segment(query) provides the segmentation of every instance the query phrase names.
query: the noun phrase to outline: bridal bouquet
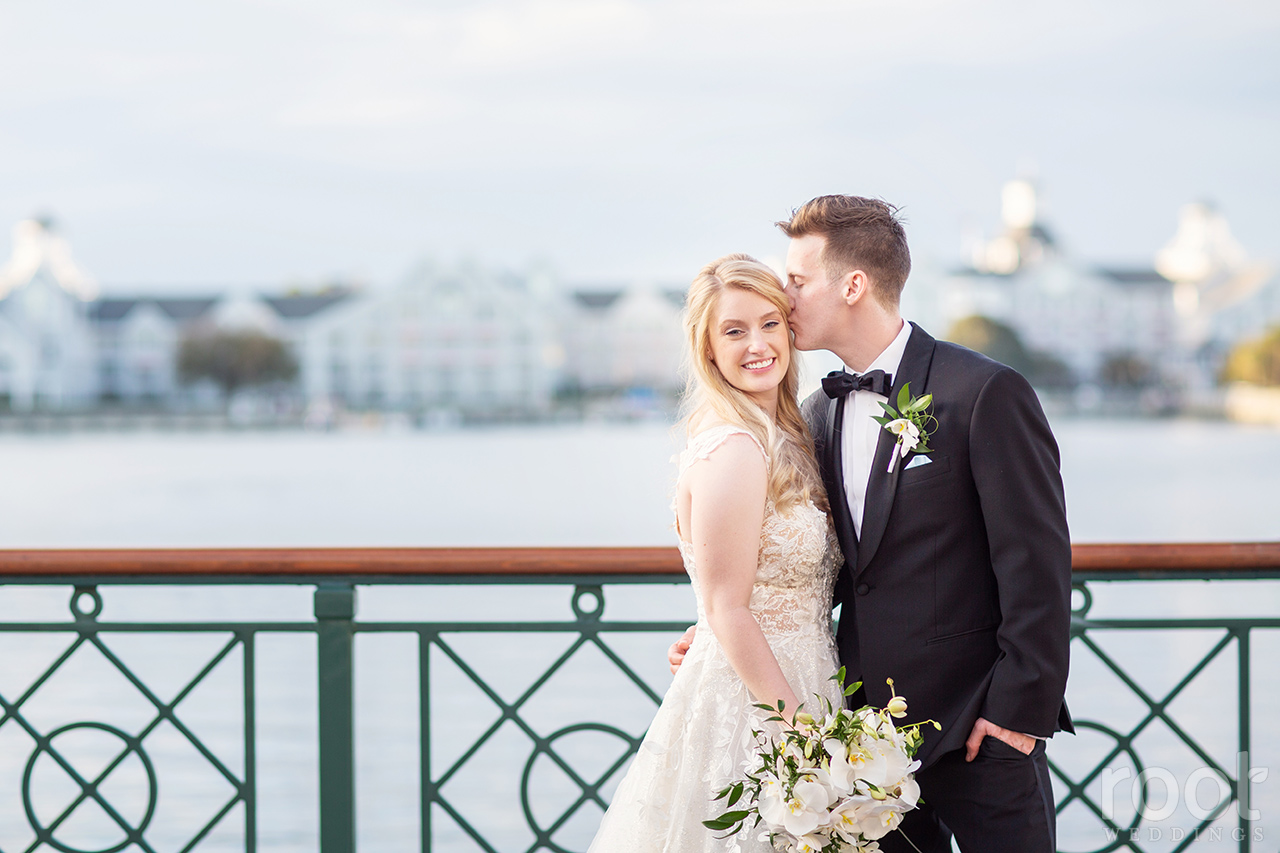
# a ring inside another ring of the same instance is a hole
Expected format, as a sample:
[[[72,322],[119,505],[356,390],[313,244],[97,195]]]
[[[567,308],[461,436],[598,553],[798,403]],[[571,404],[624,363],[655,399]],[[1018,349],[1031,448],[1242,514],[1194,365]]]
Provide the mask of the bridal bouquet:
[[[895,692],[884,710],[866,706],[856,711],[834,709],[826,698],[820,720],[798,708],[790,725],[781,715],[785,704],[754,706],[774,715],[767,720],[783,724],[780,736],[755,731],[760,748],[754,763],[748,762],[746,777],[722,790],[715,799],[726,799],[727,812],[703,824],[728,836],[748,828],[765,827],[760,837],[786,853],[872,853],[881,849],[875,841],[898,827],[904,813],[916,807],[920,791],[912,775],[920,763],[912,760],[922,741],[919,723],[898,728],[892,719],[906,716],[907,702]],[[845,673],[843,667],[832,679],[843,685]],[[859,682],[844,690],[847,697],[859,688]]]

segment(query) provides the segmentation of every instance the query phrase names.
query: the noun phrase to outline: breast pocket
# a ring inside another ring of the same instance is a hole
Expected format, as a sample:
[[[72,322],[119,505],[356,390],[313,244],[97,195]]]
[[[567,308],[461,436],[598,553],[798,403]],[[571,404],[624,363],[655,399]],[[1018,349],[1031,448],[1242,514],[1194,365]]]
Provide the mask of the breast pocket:
[[[899,487],[905,487],[928,481],[946,474],[950,471],[949,457],[930,454],[928,455],[914,455],[908,459],[907,467],[902,471],[899,482]],[[918,458],[925,458],[931,460],[927,463],[911,466],[912,461]]]

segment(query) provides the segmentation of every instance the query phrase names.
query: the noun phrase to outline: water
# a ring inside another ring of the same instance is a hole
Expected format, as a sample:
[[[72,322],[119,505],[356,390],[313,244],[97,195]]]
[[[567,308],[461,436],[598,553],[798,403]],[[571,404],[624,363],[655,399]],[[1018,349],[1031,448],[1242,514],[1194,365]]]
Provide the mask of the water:
[[[0,438],[0,548],[265,546],[666,545],[673,543],[668,506],[676,439],[665,424],[538,427],[428,433],[9,435]],[[1213,422],[1065,420],[1057,424],[1074,541],[1274,541],[1280,533],[1273,497],[1280,466],[1280,432]],[[361,635],[357,643],[359,818],[362,851],[415,849],[417,833],[415,649],[406,635]],[[265,851],[302,851],[316,848],[315,722],[295,709],[314,707],[314,651],[304,635],[264,637],[258,650],[260,840]],[[393,587],[361,590],[361,620],[460,618],[569,618],[568,592],[560,589]],[[145,588],[106,589],[103,619],[310,619],[309,589]],[[1280,585],[1271,581],[1099,585],[1093,615],[1274,615],[1280,611]],[[92,653],[71,660],[26,708],[44,731],[91,716],[133,732],[151,719],[147,704]],[[529,847],[516,785],[529,742],[508,724],[449,789],[504,850]],[[572,708],[638,734],[652,707],[601,661],[583,654],[540,693],[525,715],[541,731],[552,731]],[[146,741],[164,785],[148,835],[177,850],[183,822],[212,816],[209,797],[230,796],[227,785],[167,722]],[[111,647],[167,700],[225,638],[149,635],[111,638]],[[239,772],[236,742],[239,663],[235,653],[182,706],[181,719],[213,746],[230,771]],[[1190,720],[1216,761],[1231,761],[1235,711],[1230,658],[1210,666],[1173,708],[1178,720]],[[457,638],[460,653],[486,670],[508,699],[520,692],[521,680],[564,650],[567,637]],[[492,703],[443,659],[432,661],[442,738],[435,757],[438,767],[498,714]],[[1216,638],[1181,632],[1125,641],[1109,649],[1152,691],[1166,690]],[[1134,725],[1143,708],[1089,656],[1076,654],[1069,698],[1078,715]],[[0,727],[0,850],[26,848],[18,784],[33,743],[11,723]],[[0,694],[12,699],[69,641],[68,636],[0,636]],[[1280,717],[1280,700],[1266,673],[1280,650],[1275,631],[1255,637],[1254,733],[1264,746],[1253,763],[1280,769],[1280,751],[1267,723]],[[688,587],[611,588],[607,603],[609,617],[687,620],[693,613]],[[66,590],[0,587],[0,619],[65,619]],[[619,637],[619,650],[659,694],[668,683],[662,656],[668,637]],[[1196,765],[1160,723],[1139,738],[1142,756],[1186,778]],[[1054,744],[1054,757],[1069,769],[1108,745],[1105,735],[1089,731]],[[1091,817],[1067,813],[1062,823],[1065,850],[1100,846]],[[199,849],[242,849],[235,810]],[[1257,784],[1257,806],[1266,816],[1280,813],[1280,777]],[[442,815],[438,818],[438,850],[475,849]],[[145,781],[146,768],[136,759],[111,776],[121,788]],[[585,736],[564,749],[584,761],[611,745]],[[572,848],[591,836],[591,814],[556,838]],[[58,775],[39,763],[34,779],[52,802],[59,794]],[[534,768],[543,792],[552,799],[565,788],[543,762]],[[111,832],[87,818],[64,838],[107,839]],[[1194,825],[1184,803],[1167,824]],[[515,760],[516,774],[481,771]]]
[[[0,436],[0,548],[128,547],[554,545],[666,545],[672,542],[668,506],[677,440],[665,424],[509,428],[455,432],[10,435]],[[1065,420],[1055,425],[1061,448],[1073,541],[1240,541],[1276,539],[1280,532],[1273,496],[1280,469],[1280,431],[1215,422]]]

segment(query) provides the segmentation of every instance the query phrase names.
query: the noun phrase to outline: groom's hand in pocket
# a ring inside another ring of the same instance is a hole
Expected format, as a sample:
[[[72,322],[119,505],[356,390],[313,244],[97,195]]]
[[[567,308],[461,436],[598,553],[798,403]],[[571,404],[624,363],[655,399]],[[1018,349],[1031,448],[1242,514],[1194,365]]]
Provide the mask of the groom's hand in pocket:
[[[672,675],[677,672],[694,639],[696,626],[690,626],[680,638],[668,648],[668,659]]]
[[[966,751],[965,760],[972,762],[977,755],[982,742],[985,737],[993,737],[1007,744],[1025,755],[1029,755],[1035,747],[1036,739],[1028,735],[1007,729],[990,722],[984,718],[979,717],[976,721],[970,735],[965,744]]]

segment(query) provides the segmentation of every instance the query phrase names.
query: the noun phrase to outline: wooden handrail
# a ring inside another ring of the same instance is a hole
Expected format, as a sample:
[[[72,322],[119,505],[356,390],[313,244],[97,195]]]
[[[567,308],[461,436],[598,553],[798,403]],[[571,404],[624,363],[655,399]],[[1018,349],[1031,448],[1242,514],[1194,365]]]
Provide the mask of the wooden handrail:
[[[517,548],[331,548],[54,550],[0,551],[0,577],[58,575],[97,576],[181,575],[292,576],[365,575],[379,576],[418,575],[586,575],[685,574],[677,549],[665,547],[533,547]]]
[[[1254,572],[1280,569],[1280,542],[1256,542],[1252,543],[1161,543],[1139,544],[1074,544],[1072,551],[1073,571],[1095,573],[1157,572],[1172,573],[1202,571],[1225,572]]]
[[[0,584],[6,578],[75,577],[242,577],[403,576],[426,575],[446,576],[621,575],[684,575],[680,556],[674,547],[543,547],[539,548],[352,548],[0,550]],[[1280,571],[1280,542],[1240,543],[1081,544],[1073,545],[1073,570],[1081,574],[1192,576],[1200,572],[1224,574]]]

